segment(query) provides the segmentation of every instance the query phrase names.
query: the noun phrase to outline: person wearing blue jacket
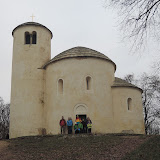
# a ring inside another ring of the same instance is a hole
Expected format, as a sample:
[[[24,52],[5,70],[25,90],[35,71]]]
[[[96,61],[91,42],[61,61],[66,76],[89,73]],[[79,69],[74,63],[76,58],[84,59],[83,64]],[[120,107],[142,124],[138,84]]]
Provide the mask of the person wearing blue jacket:
[[[73,123],[71,118],[69,116],[68,119],[67,124],[68,130],[68,134],[72,134],[72,129]]]

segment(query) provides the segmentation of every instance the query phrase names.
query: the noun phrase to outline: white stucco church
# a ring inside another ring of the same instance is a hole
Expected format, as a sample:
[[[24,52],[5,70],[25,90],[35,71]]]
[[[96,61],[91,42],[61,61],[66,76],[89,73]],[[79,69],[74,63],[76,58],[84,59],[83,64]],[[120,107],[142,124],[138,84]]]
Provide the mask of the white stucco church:
[[[12,73],[11,96],[10,121],[10,138],[25,136],[49,134],[59,134],[60,132],[59,121],[63,115],[66,121],[70,116],[74,122],[76,115],[83,117],[89,117],[92,121],[93,125],[92,129],[93,133],[129,133],[144,134],[144,125],[141,94],[142,90],[134,85],[130,84],[123,80],[115,77],[116,65],[114,62],[105,55],[93,49],[82,47],[74,47],[63,52],[51,59],[51,46],[52,32],[46,27],[41,24],[33,22],[28,22],[20,25],[15,28],[12,33],[13,37],[13,50]]]

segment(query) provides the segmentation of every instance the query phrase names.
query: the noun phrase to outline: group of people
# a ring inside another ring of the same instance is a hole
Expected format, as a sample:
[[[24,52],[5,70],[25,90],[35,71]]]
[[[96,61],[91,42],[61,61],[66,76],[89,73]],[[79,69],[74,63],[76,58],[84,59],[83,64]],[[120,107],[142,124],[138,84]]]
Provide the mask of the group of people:
[[[74,126],[74,130],[75,134],[82,133],[91,133],[92,126],[92,122],[88,116],[87,119],[83,119],[85,118],[81,119],[77,114]],[[62,118],[59,123],[61,130],[61,134],[65,134],[66,127],[67,125],[68,130],[68,134],[72,134],[73,122],[70,116],[68,119],[66,124],[66,122],[63,116],[62,117]]]

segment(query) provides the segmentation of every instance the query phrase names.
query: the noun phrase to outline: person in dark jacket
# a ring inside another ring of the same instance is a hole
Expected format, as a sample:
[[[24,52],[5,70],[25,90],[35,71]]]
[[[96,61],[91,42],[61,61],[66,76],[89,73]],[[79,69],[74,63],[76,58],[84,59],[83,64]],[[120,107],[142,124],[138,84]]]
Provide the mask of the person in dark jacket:
[[[73,123],[71,117],[68,117],[67,125],[68,129],[68,134],[72,134],[72,129]]]
[[[87,120],[84,119],[83,118],[81,123],[83,124],[83,133],[87,133]]]

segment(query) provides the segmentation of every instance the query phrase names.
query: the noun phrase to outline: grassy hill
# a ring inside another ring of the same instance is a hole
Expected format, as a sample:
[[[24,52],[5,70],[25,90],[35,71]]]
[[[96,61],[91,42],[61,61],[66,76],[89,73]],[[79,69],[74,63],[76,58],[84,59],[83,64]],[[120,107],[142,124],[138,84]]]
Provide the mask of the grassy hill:
[[[59,160],[88,160],[92,159],[99,160],[118,160],[122,159],[127,160],[160,160],[160,136],[131,135],[114,134],[98,135],[94,135],[82,134],[80,135],[65,135],[47,136],[23,137],[10,140],[0,141],[0,160]]]

